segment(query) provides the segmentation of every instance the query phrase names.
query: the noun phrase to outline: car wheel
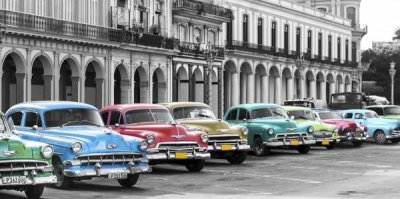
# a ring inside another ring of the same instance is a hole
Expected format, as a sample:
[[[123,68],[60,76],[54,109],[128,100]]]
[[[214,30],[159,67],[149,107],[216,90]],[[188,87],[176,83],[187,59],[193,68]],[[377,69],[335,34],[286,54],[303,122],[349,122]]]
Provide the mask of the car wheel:
[[[234,155],[231,156],[227,158],[227,161],[232,164],[240,164],[244,162],[247,156],[247,151],[241,151],[239,152],[235,152]]]
[[[270,149],[266,147],[263,143],[263,141],[261,137],[255,137],[254,142],[254,151],[257,156],[264,156],[269,154],[270,153]]]
[[[27,186],[25,192],[25,196],[26,194],[27,198],[32,199],[39,199],[43,193],[44,189],[44,185],[34,185],[32,186]]]
[[[396,144],[400,142],[400,139],[398,138],[394,139],[393,139],[390,141],[394,144]]]
[[[387,141],[386,136],[384,132],[380,130],[376,132],[374,136],[375,142],[378,144],[386,144],[388,140]]]
[[[127,178],[128,179],[119,179],[117,180],[120,185],[124,187],[130,187],[134,186],[137,182],[139,178],[139,174],[129,174]]]
[[[352,142],[353,146],[358,147],[359,147],[364,143],[361,141],[354,141]]]
[[[58,158],[53,158],[53,159],[52,163],[54,168],[53,172],[54,174],[57,178],[57,183],[53,185],[57,188],[64,189],[70,188],[73,184],[73,179],[64,175],[64,166]]]
[[[325,147],[329,150],[333,150],[334,149],[336,144],[336,140],[335,140],[328,145]]]
[[[188,160],[185,165],[188,170],[188,171],[193,172],[198,172],[202,170],[205,164],[205,160]]]
[[[301,154],[307,154],[310,150],[310,146],[308,145],[301,145],[300,147],[299,145],[298,152]]]

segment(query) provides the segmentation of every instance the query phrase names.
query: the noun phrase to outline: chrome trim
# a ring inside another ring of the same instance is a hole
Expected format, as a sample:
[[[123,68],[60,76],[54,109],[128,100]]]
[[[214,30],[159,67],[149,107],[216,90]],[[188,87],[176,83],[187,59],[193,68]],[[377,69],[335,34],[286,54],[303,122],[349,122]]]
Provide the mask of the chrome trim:
[[[26,160],[0,160],[0,165],[5,164],[5,166],[11,166],[8,168],[1,168],[0,166],[0,172],[5,172],[12,171],[10,172],[17,171],[36,170],[40,170],[45,172],[49,172],[53,171],[53,166],[51,165],[49,165],[49,163],[45,161]],[[13,167],[12,164],[14,163],[23,164],[22,167]],[[35,166],[28,166],[27,168],[26,164],[35,164]],[[6,165],[9,164],[11,165]],[[42,165],[37,165],[40,164]]]
[[[46,184],[52,184],[57,183],[57,177],[55,176],[41,177],[37,177],[29,178],[27,175],[26,181],[25,183],[15,184],[3,184],[3,182],[4,181],[0,180],[0,186],[17,186],[24,185],[22,186],[29,185]],[[12,177],[11,175],[10,177]]]
[[[176,156],[176,152],[166,151],[168,152],[162,153],[163,152],[148,154],[147,157],[150,161],[153,160],[186,160],[184,159],[177,159]],[[210,153],[206,152],[202,152],[194,151],[192,152],[187,154],[187,159],[210,159]]]
[[[162,144],[183,144],[181,145],[188,144],[193,144],[200,145],[196,142],[182,141],[178,141],[178,142],[176,141],[174,142],[163,142],[157,143],[156,148],[159,148],[159,145]]]
[[[263,142],[264,145],[272,147],[283,146],[293,146],[290,144],[290,140],[295,139],[296,139],[299,141],[299,145],[312,145],[316,143],[316,141],[314,137],[312,136],[305,136],[308,134],[301,132],[299,133],[291,133],[279,134],[274,137],[276,138],[271,138],[267,141],[269,142]],[[283,136],[279,136],[278,138],[278,135],[285,135]],[[290,135],[290,137],[287,136]]]
[[[117,173],[124,173],[133,174],[151,172],[151,167],[149,166],[133,166],[133,164],[130,168],[122,169],[100,169],[102,168],[96,169],[89,169],[75,170],[71,170],[65,169],[64,171],[64,175],[70,177],[82,177],[89,176],[96,177],[107,176],[108,174]]]

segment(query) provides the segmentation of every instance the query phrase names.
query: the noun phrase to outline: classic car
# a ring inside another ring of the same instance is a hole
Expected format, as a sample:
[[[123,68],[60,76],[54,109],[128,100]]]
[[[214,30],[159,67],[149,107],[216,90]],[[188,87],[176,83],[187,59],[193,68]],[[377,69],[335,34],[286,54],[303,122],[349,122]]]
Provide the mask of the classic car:
[[[104,124],[98,111],[95,107],[86,104],[74,102],[56,102],[45,101],[41,102],[28,102],[15,105],[10,108],[6,114],[7,118],[12,118],[19,133],[22,138],[28,140],[44,142],[50,145],[54,148],[54,154],[52,158],[52,163],[57,180],[56,188],[68,188],[73,184],[73,180],[89,180],[95,177],[104,177],[110,179],[116,179],[121,186],[129,187],[134,185],[138,180],[139,174],[145,172],[149,172],[151,169],[145,156],[148,145],[147,141],[139,138],[123,136],[116,132],[104,127]]]
[[[205,163],[204,159],[210,158],[210,155],[207,151],[207,145],[208,137],[206,133],[193,129],[187,129],[181,125],[177,125],[173,119],[169,110],[163,106],[152,104],[127,104],[125,105],[113,105],[107,106],[100,110],[103,120],[107,126],[124,135],[139,137],[147,140],[149,145],[147,156],[151,164],[166,162],[173,162],[184,163],[187,169],[193,172],[197,172],[202,170]]]
[[[248,130],[248,143],[253,148],[256,155],[260,156],[269,154],[271,148],[293,148],[298,150],[298,152],[304,154],[309,152],[311,145],[315,144],[315,139],[309,134],[314,131],[312,125],[299,125],[294,121],[289,119],[286,113],[280,105],[272,104],[243,104],[231,107],[227,112],[224,117],[227,122],[234,125],[240,125],[245,126]]]
[[[57,179],[53,174],[53,167],[51,164],[51,158],[53,154],[53,149],[50,145],[38,142],[23,140],[18,136],[18,132],[15,130],[11,120],[7,120],[3,113],[0,113],[0,172],[0,189],[4,189],[24,191],[28,198],[40,198],[44,190],[44,185],[47,184],[56,183]]]
[[[387,119],[395,119],[400,120],[400,106],[396,105],[375,105],[371,106],[368,106],[364,108],[368,110],[374,111],[380,116]]]
[[[352,142],[353,145],[358,147],[362,145],[364,141],[368,138],[367,130],[367,126],[363,126],[356,122],[351,121],[342,119],[340,115],[336,112],[328,109],[314,109],[313,111],[316,118],[316,119],[325,123],[335,125],[337,130],[338,138],[339,141],[340,139],[340,143],[345,142]]]
[[[336,127],[335,125],[327,124],[317,120],[316,119],[314,115],[312,110],[310,108],[293,106],[285,106],[282,108],[284,108],[290,118],[295,120],[297,123],[301,124],[305,124],[312,125],[314,131],[312,134],[316,141],[316,145],[324,146],[328,149],[334,149],[335,145],[337,141],[337,136]]]
[[[386,119],[382,118],[375,112],[370,110],[362,109],[348,109],[350,110],[341,111],[341,114],[344,119],[351,120],[356,122],[367,127],[367,132],[369,137],[374,139],[377,144],[386,144],[389,140],[393,143],[398,143],[400,140],[400,121],[393,119]]]
[[[191,128],[200,129],[206,132],[209,138],[208,145],[208,150],[211,154],[211,158],[221,158],[225,159],[232,164],[239,164],[245,161],[247,154],[251,147],[247,143],[247,138],[248,130],[244,126],[238,125],[230,125],[225,121],[216,118],[210,106],[203,103],[195,102],[174,102],[163,104],[170,109],[175,120],[179,123]]]

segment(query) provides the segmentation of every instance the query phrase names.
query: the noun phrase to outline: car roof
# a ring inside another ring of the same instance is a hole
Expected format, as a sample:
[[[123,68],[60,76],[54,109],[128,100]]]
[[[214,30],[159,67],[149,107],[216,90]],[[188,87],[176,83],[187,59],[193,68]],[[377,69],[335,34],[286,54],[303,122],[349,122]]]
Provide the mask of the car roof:
[[[117,110],[123,112],[131,110],[135,110],[150,109],[163,109],[168,110],[167,108],[161,105],[157,104],[118,104],[114,105],[110,105],[106,106],[101,109],[102,112],[105,111]]]
[[[242,108],[250,110],[262,108],[275,108],[279,107],[281,108],[283,107],[277,104],[260,103],[255,103],[257,104],[242,104],[236,105],[232,107],[231,108],[231,109],[238,108]]]
[[[210,106],[207,105],[207,104],[199,102],[170,102],[168,103],[160,103],[160,105],[166,106],[168,108],[172,110],[173,109],[183,107],[194,107],[192,106],[201,107],[205,107],[209,108]]]
[[[42,111],[49,110],[58,109],[69,108],[73,108],[92,109],[97,110],[97,108],[91,105],[83,103],[78,102],[64,101],[32,101],[28,102],[25,102],[17,104],[11,107],[10,109],[34,109]]]
[[[318,113],[321,112],[335,112],[329,109],[319,108],[314,108],[316,109],[312,109],[313,111]]]
[[[368,106],[364,108],[378,108],[393,107],[400,107],[400,106],[396,105],[370,105],[372,106]]]
[[[311,109],[307,107],[295,106],[283,106],[283,108],[287,111],[295,111],[299,110],[308,111],[306,110],[310,111]]]
[[[340,112],[359,112],[363,113],[368,112],[373,112],[375,111],[364,109],[346,109],[348,110],[343,110]]]

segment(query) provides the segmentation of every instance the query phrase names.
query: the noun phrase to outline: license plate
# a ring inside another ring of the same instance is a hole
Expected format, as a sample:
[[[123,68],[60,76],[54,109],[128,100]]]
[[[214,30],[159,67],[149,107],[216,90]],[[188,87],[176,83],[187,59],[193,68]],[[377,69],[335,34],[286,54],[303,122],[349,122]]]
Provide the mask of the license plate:
[[[322,140],[322,145],[329,145],[329,140]]]
[[[8,177],[3,177],[2,180],[3,184],[11,185],[16,184],[26,184],[27,178],[26,180],[26,176],[12,176]]]
[[[187,153],[185,152],[176,152],[176,159],[187,159]]]
[[[112,173],[108,174],[108,179],[127,179],[128,175],[127,173]]]
[[[224,151],[228,151],[232,150],[232,146],[230,145],[221,145],[221,150]]]
[[[295,146],[299,145],[299,141],[297,140],[290,140],[290,145]]]

